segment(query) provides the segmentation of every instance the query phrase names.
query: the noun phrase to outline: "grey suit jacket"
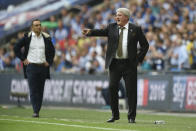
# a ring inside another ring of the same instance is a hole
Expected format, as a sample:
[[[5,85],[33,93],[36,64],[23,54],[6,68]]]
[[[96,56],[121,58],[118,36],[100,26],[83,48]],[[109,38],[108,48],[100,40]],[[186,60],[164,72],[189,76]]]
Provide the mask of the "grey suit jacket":
[[[128,48],[127,46],[128,54],[128,59],[130,60],[134,67],[137,67],[137,64],[142,62],[148,50],[149,46],[148,42],[143,32],[142,31],[141,27],[131,23],[129,23],[128,34]],[[115,56],[118,47],[119,35],[119,28],[117,24],[118,23],[111,23],[104,29],[93,29],[89,32],[87,36],[104,36],[108,37],[108,42],[106,54],[105,68],[107,69],[110,65],[112,60]],[[137,45],[139,41],[140,48],[138,50]]]

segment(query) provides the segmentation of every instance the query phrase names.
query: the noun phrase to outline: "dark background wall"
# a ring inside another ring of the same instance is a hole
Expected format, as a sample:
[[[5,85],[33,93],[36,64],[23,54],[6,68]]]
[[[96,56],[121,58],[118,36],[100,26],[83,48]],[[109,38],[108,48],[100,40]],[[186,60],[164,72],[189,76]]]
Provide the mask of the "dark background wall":
[[[183,74],[177,75],[173,74],[169,74],[165,75],[138,75],[138,109],[149,109],[167,111],[187,111],[196,112],[196,76],[187,74]],[[99,108],[105,104],[105,102],[99,90],[97,90],[97,87],[108,88],[108,77],[105,75],[97,75],[99,76],[91,75],[73,75],[57,74],[53,74],[52,79],[48,80],[45,85],[44,98],[44,105],[63,106],[75,106],[95,108]],[[0,74],[0,104],[16,104],[18,100],[16,96],[11,95],[11,93],[28,94],[28,85],[27,81],[23,77],[21,73],[21,75],[15,74]],[[30,104],[28,95],[27,99],[22,98],[20,99],[23,104]]]

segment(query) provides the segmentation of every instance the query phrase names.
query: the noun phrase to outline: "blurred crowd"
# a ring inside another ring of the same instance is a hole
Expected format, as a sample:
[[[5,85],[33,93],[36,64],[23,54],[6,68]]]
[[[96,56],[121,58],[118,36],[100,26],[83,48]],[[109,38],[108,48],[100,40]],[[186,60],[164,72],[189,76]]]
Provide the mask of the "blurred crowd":
[[[85,5],[77,7],[78,11],[69,10],[65,8],[61,10],[60,14],[52,16],[48,19],[42,22],[43,31],[48,32],[51,37],[56,50],[56,54],[54,59],[54,63],[51,68],[54,72],[75,73],[86,73],[93,74],[105,72],[105,53],[107,46],[107,38],[101,37],[86,37],[82,36],[82,30],[85,28],[104,28],[109,23],[115,22],[114,19],[116,9],[120,7],[125,7],[130,9],[131,16],[130,21],[131,22],[141,26],[145,34],[150,45],[150,47],[143,63],[138,66],[138,70],[143,71],[155,70],[158,71],[175,71],[192,70],[196,69],[196,0],[122,0],[104,0],[103,3],[92,7]],[[22,65],[20,60],[16,58],[13,51],[13,47],[17,40],[23,37],[24,32],[18,32],[17,37],[12,39],[6,44],[0,47],[0,70],[12,69],[13,70],[22,71]]]

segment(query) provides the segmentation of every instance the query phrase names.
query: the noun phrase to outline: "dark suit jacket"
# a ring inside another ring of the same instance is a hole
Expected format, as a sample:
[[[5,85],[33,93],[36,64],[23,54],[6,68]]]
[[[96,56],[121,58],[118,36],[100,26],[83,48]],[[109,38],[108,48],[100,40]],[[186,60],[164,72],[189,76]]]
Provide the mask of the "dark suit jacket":
[[[142,62],[148,50],[149,46],[148,42],[145,37],[142,31],[141,27],[131,23],[129,23],[128,34],[128,48],[127,46],[128,52],[128,58],[135,67],[137,67],[137,64]],[[93,29],[86,35],[89,36],[107,36],[108,38],[108,42],[106,54],[106,59],[105,68],[108,68],[110,65],[112,60],[115,56],[118,47],[119,35],[119,28],[117,24],[118,23],[111,23],[113,24],[109,24],[105,29]],[[137,47],[137,44],[139,41],[140,47],[138,51]]]
[[[30,33],[25,33],[24,37],[17,42],[14,47],[14,49],[15,55],[23,61],[27,58],[28,53],[31,40],[32,34],[32,32],[28,32]],[[53,44],[52,44],[50,36],[46,33],[42,32],[43,40],[44,38],[45,47],[45,51],[46,61],[51,65],[53,63],[53,59],[55,54],[55,50]],[[26,67],[23,63],[24,74],[25,78],[27,78],[26,71]],[[47,78],[50,78],[49,66],[48,69]]]

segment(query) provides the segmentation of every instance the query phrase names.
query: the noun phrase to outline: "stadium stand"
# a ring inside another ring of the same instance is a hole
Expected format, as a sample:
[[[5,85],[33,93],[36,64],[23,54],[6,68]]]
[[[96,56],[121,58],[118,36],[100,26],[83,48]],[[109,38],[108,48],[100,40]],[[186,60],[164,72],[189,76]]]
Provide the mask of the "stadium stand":
[[[43,2],[39,5],[34,1],[35,8],[27,10],[25,9],[19,13],[29,13],[33,10],[34,12],[50,8],[52,12],[44,14],[44,17],[41,15],[43,30],[47,32],[51,35],[53,43],[56,49],[56,53],[53,68],[52,66],[53,72],[72,73],[82,73],[97,74],[105,72],[104,65],[104,59],[107,43],[107,39],[98,37],[96,38],[89,38],[83,37],[81,31],[85,28],[102,28],[109,23],[114,22],[115,10],[120,7],[126,7],[130,9],[131,15],[130,22],[136,23],[142,27],[150,44],[150,48],[145,60],[138,68],[139,71],[172,71],[176,72],[187,71],[196,69],[196,11],[196,0],[132,0],[104,0],[99,3],[93,3],[96,1],[84,1],[84,3],[77,3],[78,0],[72,1],[67,0],[69,6],[64,6],[66,1],[60,1],[65,3],[60,5],[56,0],[53,0],[52,3],[47,4]],[[18,21],[19,25],[12,27],[12,25],[5,25],[2,21],[0,16],[0,33],[2,37],[0,45],[0,70],[3,71],[12,70],[21,72],[21,63],[15,56],[13,52],[13,46],[16,41],[23,36],[24,31],[29,25],[28,21],[29,21],[36,15],[33,15],[28,19],[26,14],[27,23],[21,20],[24,16]],[[12,20],[11,17],[17,17],[17,14],[13,13],[10,17],[6,16],[8,24]]]

